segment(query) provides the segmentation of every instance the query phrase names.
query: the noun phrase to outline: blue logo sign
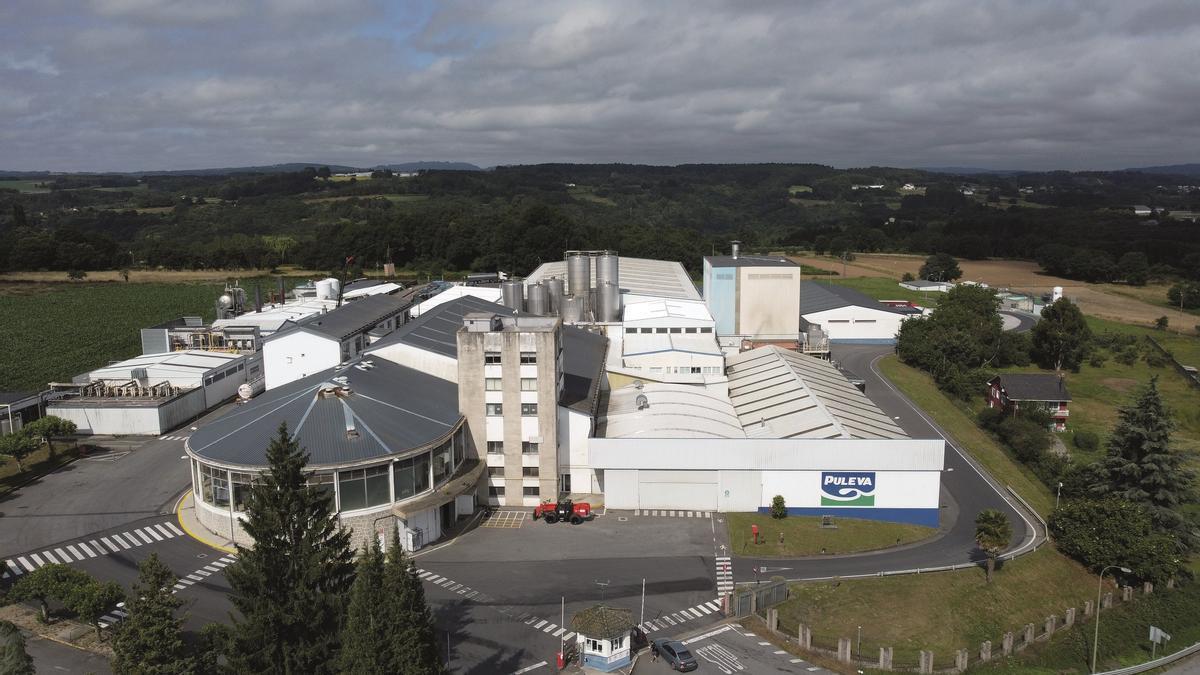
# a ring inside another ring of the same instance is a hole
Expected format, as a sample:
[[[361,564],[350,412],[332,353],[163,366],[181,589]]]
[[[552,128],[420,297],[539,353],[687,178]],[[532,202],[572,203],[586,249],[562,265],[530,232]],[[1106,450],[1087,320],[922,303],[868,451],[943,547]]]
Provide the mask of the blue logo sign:
[[[821,506],[873,506],[875,501],[876,472],[821,472]]]

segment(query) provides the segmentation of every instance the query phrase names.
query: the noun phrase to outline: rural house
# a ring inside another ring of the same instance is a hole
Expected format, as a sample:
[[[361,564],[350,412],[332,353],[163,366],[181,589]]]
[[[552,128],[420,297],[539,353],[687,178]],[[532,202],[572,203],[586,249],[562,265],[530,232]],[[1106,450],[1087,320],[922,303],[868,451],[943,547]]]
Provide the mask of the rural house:
[[[1051,416],[1054,431],[1064,431],[1069,413],[1068,408],[1071,397],[1061,376],[1050,374],[1002,374],[989,381],[988,402],[989,407],[1002,409],[1013,414],[1017,413],[1022,407],[1041,406],[1048,410]]]

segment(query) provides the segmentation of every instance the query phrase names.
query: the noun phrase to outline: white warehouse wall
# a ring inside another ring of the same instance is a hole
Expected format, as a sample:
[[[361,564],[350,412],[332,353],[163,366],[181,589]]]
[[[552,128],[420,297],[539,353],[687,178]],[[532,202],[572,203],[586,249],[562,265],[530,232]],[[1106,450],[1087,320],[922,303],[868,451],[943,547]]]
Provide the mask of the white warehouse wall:
[[[265,373],[265,387],[269,390],[338,365],[341,357],[339,342],[301,330],[296,330],[265,342],[262,350]]]
[[[809,323],[819,324],[832,342],[841,342],[885,343],[894,341],[905,315],[856,306],[849,306],[820,312],[802,314]]]

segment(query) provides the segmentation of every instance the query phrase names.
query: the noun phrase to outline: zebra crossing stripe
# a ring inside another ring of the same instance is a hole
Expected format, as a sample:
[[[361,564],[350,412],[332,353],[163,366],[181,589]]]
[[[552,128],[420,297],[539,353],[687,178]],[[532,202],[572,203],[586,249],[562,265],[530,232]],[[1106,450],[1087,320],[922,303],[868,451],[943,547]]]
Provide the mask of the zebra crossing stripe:
[[[705,615],[711,614],[712,610],[707,607],[708,606],[702,604],[697,606]],[[695,611],[694,608],[693,611]]]
[[[57,556],[58,560],[51,556],[49,551],[43,552],[43,555],[49,560],[53,562],[67,563],[72,561],[70,557],[62,548],[57,548],[53,550],[56,557]]]
[[[555,629],[557,628],[557,624],[551,623],[549,623],[546,627],[542,629],[544,633],[549,633]]]
[[[185,533],[173,523],[168,520],[165,524],[167,528],[174,532],[176,536],[183,536]]]
[[[115,534],[110,535],[113,541],[117,542],[121,546],[123,550],[127,550],[132,547],[122,539],[119,534],[113,533]]]
[[[158,532],[151,527],[148,526],[139,530],[148,533],[153,537],[154,541],[163,541],[164,539]]]
[[[87,543],[79,542],[77,545],[79,549],[83,552],[90,558],[96,557],[97,553],[90,547],[89,547]],[[100,549],[98,545],[96,548],[103,552],[103,549]],[[93,540],[91,543],[94,545],[97,543]]]
[[[69,545],[65,548],[78,560],[84,560],[85,556],[73,545]]]
[[[31,565],[28,560],[24,557],[19,557],[18,562],[25,568],[27,572],[34,572],[35,566]]]
[[[559,628],[554,632],[553,637],[559,638],[565,631],[565,629],[563,628]]]
[[[156,524],[152,526],[167,539],[173,538],[175,535],[161,524]]]

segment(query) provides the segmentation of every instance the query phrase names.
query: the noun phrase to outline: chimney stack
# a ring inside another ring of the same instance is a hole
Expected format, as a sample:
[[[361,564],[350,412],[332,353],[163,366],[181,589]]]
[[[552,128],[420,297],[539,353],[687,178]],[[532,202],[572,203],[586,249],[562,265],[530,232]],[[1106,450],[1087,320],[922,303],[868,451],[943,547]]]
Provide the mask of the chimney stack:
[[[739,256],[740,240],[733,240],[731,243],[732,251],[731,255],[733,259],[737,260]]]

